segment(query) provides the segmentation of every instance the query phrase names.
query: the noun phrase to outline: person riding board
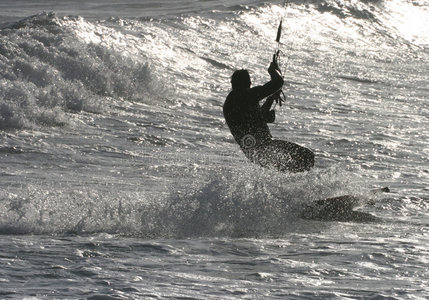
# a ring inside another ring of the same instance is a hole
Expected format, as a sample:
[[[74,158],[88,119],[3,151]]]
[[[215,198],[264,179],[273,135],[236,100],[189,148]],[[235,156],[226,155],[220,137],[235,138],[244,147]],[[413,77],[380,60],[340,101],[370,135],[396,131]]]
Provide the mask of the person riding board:
[[[270,110],[274,100],[278,99],[284,82],[280,69],[278,65],[276,55],[274,55],[268,71],[272,79],[262,86],[251,87],[251,79],[248,71],[243,69],[235,71],[231,77],[232,91],[229,93],[223,106],[223,113],[228,126],[234,138],[246,156],[249,160],[264,167],[277,169],[282,172],[301,172],[310,170],[314,165],[314,153],[308,149],[291,142],[273,139],[267,123],[274,123],[274,111]],[[264,104],[260,106],[259,102],[265,98],[267,98]]]

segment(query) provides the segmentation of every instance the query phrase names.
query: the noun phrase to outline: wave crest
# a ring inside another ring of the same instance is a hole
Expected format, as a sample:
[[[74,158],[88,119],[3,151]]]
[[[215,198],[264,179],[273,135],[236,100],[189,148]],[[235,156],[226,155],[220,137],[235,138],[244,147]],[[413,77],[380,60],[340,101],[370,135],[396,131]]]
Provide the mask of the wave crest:
[[[68,17],[58,18],[52,12],[30,17],[4,27],[0,36],[0,71],[3,75],[0,81],[0,129],[31,127],[35,125],[63,125],[66,121],[65,114],[71,112],[101,112],[109,99],[118,99],[142,101],[149,96],[152,75],[147,63],[125,53],[112,41],[115,34],[120,35],[114,29],[91,23],[79,17]],[[98,39],[86,39],[82,37],[98,34]]]

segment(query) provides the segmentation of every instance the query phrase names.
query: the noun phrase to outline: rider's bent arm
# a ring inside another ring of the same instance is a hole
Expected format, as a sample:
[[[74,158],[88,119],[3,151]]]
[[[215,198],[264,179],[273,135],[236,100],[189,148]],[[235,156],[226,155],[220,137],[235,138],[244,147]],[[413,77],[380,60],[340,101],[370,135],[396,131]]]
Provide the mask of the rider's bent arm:
[[[283,85],[284,81],[282,77],[279,72],[273,64],[271,64],[268,70],[269,73],[271,77],[271,80],[264,85],[262,86],[257,86],[251,89],[252,94],[256,95],[256,101],[259,101],[271,95],[281,89]]]

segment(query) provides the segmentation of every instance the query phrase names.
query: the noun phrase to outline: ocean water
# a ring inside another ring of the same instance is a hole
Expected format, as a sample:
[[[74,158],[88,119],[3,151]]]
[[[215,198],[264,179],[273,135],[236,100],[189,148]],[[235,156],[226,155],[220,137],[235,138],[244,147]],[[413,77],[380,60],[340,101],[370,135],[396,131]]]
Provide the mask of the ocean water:
[[[429,2],[424,0],[324,0],[271,1],[182,0],[178,1],[45,1],[3,0],[0,4],[0,299],[413,299],[429,299]],[[273,136],[307,146],[317,154],[314,171],[297,174],[282,174],[249,164],[233,140],[222,116],[222,104],[230,89],[229,77],[236,68],[249,68],[254,84],[264,84],[269,78],[267,68],[276,45],[274,41],[280,18],[284,22],[281,48],[287,101],[277,112],[277,123],[270,125]],[[368,190],[386,185],[392,191],[372,198],[357,209],[378,217],[378,222],[324,222],[300,219],[300,213],[313,200],[347,194],[365,194]]]

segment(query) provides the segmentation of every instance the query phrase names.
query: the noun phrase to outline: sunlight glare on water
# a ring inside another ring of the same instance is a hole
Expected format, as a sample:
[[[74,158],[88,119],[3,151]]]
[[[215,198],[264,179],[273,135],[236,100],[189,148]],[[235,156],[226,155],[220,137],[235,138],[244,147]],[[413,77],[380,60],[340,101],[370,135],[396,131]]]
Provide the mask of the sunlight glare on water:
[[[4,0],[0,4],[0,299],[147,299],[428,299],[429,134],[427,29],[428,1],[349,0],[292,1],[284,8],[281,1],[227,0],[199,1],[94,1],[84,0],[44,1]],[[276,106],[276,122],[269,125],[274,138],[291,141],[311,149],[317,156],[314,170],[292,175],[261,168],[248,161],[230,134],[222,113],[222,105],[231,88],[230,77],[234,69],[249,68],[254,86],[269,81],[267,70],[277,45],[281,48],[286,99],[283,107]],[[335,217],[318,218],[304,214],[318,200],[345,195],[355,195],[356,211],[326,210]],[[277,27],[283,16],[282,44],[275,43]],[[391,192],[373,194],[370,190],[388,185]],[[56,12],[41,13],[51,6]]]
[[[429,46],[429,8],[418,5],[418,2],[414,3],[409,1],[392,0],[390,1],[385,1],[383,4],[387,10],[388,14],[390,18],[385,20],[388,24],[390,23],[400,34],[405,39],[415,44],[420,45]]]

